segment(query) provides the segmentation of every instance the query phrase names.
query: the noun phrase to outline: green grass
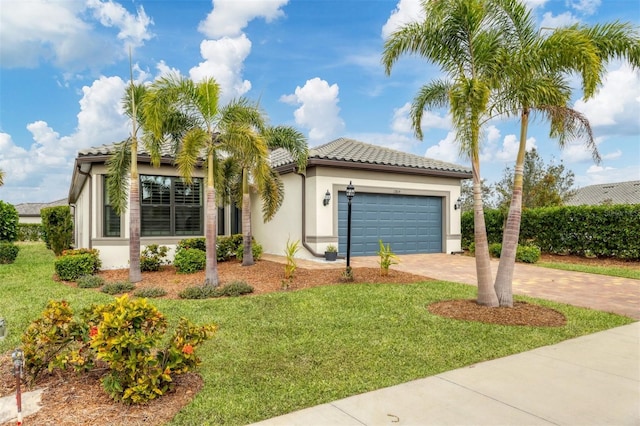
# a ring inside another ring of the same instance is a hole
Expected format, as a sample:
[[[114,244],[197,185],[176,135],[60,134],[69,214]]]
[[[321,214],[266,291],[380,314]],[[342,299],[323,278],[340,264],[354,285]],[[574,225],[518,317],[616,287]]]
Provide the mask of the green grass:
[[[535,265],[548,268],[588,273],[605,275],[617,277],[636,279],[640,279],[640,269],[627,268],[614,266],[598,266],[578,264],[557,262],[539,262]]]
[[[341,284],[291,292],[281,292],[237,298],[198,300],[156,300],[152,302],[175,324],[182,315],[197,323],[216,323],[220,327],[218,333],[199,350],[203,361],[199,370],[205,381],[203,391],[170,422],[175,425],[210,424],[246,424],[321,403],[435,374],[467,365],[516,353],[632,322],[629,318],[561,304],[521,297],[517,298],[557,309],[567,316],[568,324],[560,328],[515,327],[492,325],[448,319],[429,314],[426,307],[431,302],[448,299],[476,297],[472,286],[446,282],[433,281],[408,285]],[[76,311],[92,303],[110,301],[112,297],[93,290],[71,288],[53,281],[53,256],[38,244],[21,244],[22,249],[14,265],[0,265],[0,315],[8,319],[11,335],[0,346],[2,353],[20,344],[18,335],[41,311],[49,299],[67,299]]]

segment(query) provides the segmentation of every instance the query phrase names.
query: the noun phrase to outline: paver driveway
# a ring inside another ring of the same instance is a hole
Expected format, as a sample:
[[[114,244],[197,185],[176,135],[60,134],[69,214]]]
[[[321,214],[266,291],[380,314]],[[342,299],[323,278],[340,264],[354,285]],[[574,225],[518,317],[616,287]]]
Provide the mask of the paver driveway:
[[[640,320],[640,280],[552,269],[516,262],[513,281],[513,294],[525,295],[628,316]],[[432,254],[399,255],[400,263],[390,268],[435,279],[476,285],[475,257],[440,253]],[[336,262],[298,260],[298,266],[308,268],[345,268],[344,260]],[[355,267],[379,267],[379,256],[353,257],[351,263]],[[265,255],[265,259],[284,262],[284,258],[280,256]],[[491,260],[492,271],[494,278],[498,268],[498,260]]]

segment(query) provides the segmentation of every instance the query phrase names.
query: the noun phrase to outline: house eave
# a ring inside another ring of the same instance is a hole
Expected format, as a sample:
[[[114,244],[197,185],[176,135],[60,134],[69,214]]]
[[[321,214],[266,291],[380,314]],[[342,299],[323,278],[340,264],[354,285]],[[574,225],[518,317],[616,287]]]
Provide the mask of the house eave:
[[[472,177],[472,173],[463,171],[452,170],[434,169],[415,167],[390,165],[386,164],[378,164],[350,161],[346,161],[318,158],[310,158],[307,164],[307,168],[317,167],[319,166],[326,167],[356,169],[366,171],[382,172],[391,173],[430,176],[437,176],[464,179],[468,179]],[[298,171],[296,164],[289,163],[275,168],[278,173],[285,174]]]

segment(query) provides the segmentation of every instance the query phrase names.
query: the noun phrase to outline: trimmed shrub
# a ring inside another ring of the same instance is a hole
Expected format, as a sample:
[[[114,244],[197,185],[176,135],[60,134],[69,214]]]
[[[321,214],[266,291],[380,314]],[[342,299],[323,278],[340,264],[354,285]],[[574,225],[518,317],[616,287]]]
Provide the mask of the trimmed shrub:
[[[135,289],[135,285],[133,283],[126,281],[119,282],[109,283],[104,285],[101,290],[104,293],[112,295],[120,294],[125,293],[131,291]]]
[[[254,260],[255,261],[259,260],[263,252],[263,250],[262,246],[258,243],[254,241],[252,243],[252,252]],[[235,254],[236,258],[239,262],[243,260],[244,247],[241,243],[237,248]]]
[[[19,216],[17,211],[13,205],[0,200],[0,241],[13,242],[17,240],[18,232],[18,226]]]
[[[18,241],[39,241],[43,239],[42,232],[42,225],[38,224],[27,224],[19,223],[18,228],[17,237]]]
[[[41,209],[41,215],[43,231],[43,235],[48,248],[52,249],[57,256],[60,256],[64,250],[69,249],[71,246],[73,235],[73,224],[69,206],[55,206]]]
[[[133,292],[133,295],[140,298],[152,298],[161,297],[167,294],[166,290],[165,290],[161,288],[154,287],[156,288],[150,288],[138,289]]]
[[[160,270],[161,265],[166,263],[166,258],[168,250],[168,247],[164,246],[159,246],[156,244],[150,244],[141,252],[140,261],[141,272],[152,272]]]
[[[516,260],[521,262],[528,263],[534,263],[538,262],[541,256],[541,250],[537,247],[534,246],[518,245],[516,253]]]
[[[17,257],[19,250],[18,246],[11,242],[0,241],[0,264],[9,264],[13,263]]]
[[[190,238],[181,240],[176,247],[176,251],[187,248],[192,249],[197,249],[206,252],[206,239],[203,237],[198,237],[196,238]],[[222,237],[218,237],[218,241],[219,239]]]
[[[218,296],[236,297],[253,292],[253,287],[244,281],[234,281],[218,289]]]
[[[97,288],[103,286],[105,283],[104,279],[101,277],[93,275],[84,275],[79,277],[77,281],[78,288]]]
[[[192,287],[188,287],[179,293],[179,297],[183,299],[205,299],[210,298],[217,297],[218,292],[216,287],[210,286],[194,286]]]
[[[490,256],[497,258],[499,258],[501,254],[502,244],[500,243],[491,243],[489,246],[489,252]]]
[[[91,275],[96,272],[95,265],[95,259],[93,255],[87,253],[83,254],[62,256],[55,260],[54,264],[55,270],[60,280],[67,281],[74,281],[85,275]]]
[[[202,250],[190,248],[185,248],[178,250],[175,256],[174,263],[178,273],[185,273],[183,274],[193,273],[204,270],[206,265],[206,253]]]

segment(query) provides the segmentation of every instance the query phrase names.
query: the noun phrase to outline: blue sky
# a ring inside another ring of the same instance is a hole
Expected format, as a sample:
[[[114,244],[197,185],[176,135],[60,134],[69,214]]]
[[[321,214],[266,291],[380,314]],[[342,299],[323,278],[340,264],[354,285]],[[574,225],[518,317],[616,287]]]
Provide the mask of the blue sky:
[[[446,111],[427,111],[423,119],[424,141],[414,139],[408,118],[408,107],[420,85],[439,77],[438,69],[423,60],[405,57],[395,65],[390,77],[385,75],[379,59],[385,37],[402,23],[419,18],[419,0],[194,0],[176,1],[154,0],[121,1],[85,0],[0,0],[0,169],[5,171],[4,187],[0,187],[0,199],[12,203],[53,201],[67,196],[74,160],[79,150],[126,139],[130,128],[119,103],[129,78],[129,48],[133,51],[134,79],[149,82],[171,69],[196,80],[212,75],[223,88],[223,102],[241,95],[260,101],[272,124],[294,125],[307,135],[311,147],[342,136],[468,166],[468,160],[458,157]],[[603,162],[597,166],[580,143],[560,151],[544,123],[536,123],[529,131],[529,147],[535,146],[546,162],[561,161],[576,174],[576,186],[640,179],[640,72],[614,62],[598,95],[585,104],[577,90],[574,107],[587,115],[593,127]],[[637,0],[527,0],[542,27],[555,27],[576,22],[589,23],[625,20],[639,26],[640,4]],[[496,121],[487,126],[481,161],[482,174],[490,183],[499,180],[505,167],[514,165],[517,122]]]

